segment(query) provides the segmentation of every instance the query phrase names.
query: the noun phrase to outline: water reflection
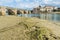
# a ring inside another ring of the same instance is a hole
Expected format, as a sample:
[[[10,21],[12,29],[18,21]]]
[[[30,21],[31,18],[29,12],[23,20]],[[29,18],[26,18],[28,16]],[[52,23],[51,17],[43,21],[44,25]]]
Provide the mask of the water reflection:
[[[55,21],[60,21],[60,14],[53,13],[49,14],[45,14],[41,13],[42,14],[20,14],[17,16],[29,17],[35,17],[46,20]]]

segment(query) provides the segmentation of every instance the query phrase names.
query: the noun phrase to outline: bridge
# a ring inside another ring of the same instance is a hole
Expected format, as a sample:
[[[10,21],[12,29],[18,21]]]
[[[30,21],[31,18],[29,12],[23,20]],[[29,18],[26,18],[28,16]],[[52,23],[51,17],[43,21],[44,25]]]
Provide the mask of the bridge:
[[[25,14],[31,14],[32,13],[31,10],[27,10],[17,9],[12,8],[0,7],[0,15],[4,16],[5,15],[14,15]]]

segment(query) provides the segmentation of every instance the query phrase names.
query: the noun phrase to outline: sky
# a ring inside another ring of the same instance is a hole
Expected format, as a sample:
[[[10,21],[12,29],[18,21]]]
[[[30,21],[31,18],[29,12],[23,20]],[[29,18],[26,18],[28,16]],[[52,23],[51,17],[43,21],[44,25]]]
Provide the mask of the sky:
[[[0,6],[7,6],[16,8],[25,9],[31,9],[35,7],[38,7],[39,5],[43,6],[48,5],[60,7],[60,0],[0,0]]]

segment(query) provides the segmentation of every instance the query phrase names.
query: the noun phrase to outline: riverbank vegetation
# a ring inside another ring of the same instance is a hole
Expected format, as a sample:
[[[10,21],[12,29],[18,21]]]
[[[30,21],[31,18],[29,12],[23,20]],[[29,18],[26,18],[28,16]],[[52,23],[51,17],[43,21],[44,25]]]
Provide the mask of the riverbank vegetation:
[[[58,35],[58,32],[59,32],[59,34],[60,34],[60,31],[59,31],[60,28],[58,25],[56,25],[51,22],[45,20],[42,20],[37,18],[25,18],[25,17],[16,17],[16,16],[5,16],[3,17],[1,16],[0,18],[2,19],[0,19],[0,40],[60,40],[60,35]],[[59,29],[58,29],[59,28]],[[58,30],[58,31],[57,31]]]

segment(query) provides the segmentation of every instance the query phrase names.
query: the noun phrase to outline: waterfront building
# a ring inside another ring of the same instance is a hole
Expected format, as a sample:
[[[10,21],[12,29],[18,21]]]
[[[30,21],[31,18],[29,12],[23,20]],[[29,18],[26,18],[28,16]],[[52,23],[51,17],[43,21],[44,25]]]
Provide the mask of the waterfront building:
[[[60,12],[60,8],[56,9]]]
[[[52,12],[54,8],[53,6],[47,6],[43,7],[45,8],[47,12]]]
[[[57,7],[53,6],[47,6],[43,7],[45,8],[47,12],[53,12],[53,10],[57,10]]]
[[[42,7],[40,9],[41,12],[45,12],[46,10],[46,8]]]
[[[40,13],[40,10],[41,6],[36,7],[38,8],[33,8],[33,13]]]
[[[35,13],[39,12],[38,11],[37,8],[34,8],[32,12]]]

